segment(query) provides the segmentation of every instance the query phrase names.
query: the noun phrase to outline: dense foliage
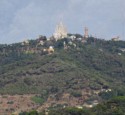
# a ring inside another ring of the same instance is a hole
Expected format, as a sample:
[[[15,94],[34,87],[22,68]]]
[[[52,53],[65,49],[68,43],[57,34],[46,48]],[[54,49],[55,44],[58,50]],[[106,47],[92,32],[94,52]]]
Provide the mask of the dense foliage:
[[[39,93],[41,94],[47,91],[46,95],[56,93],[68,92],[77,97],[81,96],[80,91],[82,89],[89,88],[93,90],[97,90],[106,87],[120,91],[118,90],[122,89],[122,94],[124,94],[125,84],[124,86],[125,80],[125,52],[120,49],[125,48],[125,41],[107,41],[99,39],[93,38],[92,37],[87,39],[87,41],[83,43],[77,39],[71,42],[77,46],[75,48],[72,44],[68,44],[69,40],[66,38],[62,40],[57,41],[57,42],[53,40],[47,41],[42,46],[38,45],[36,40],[30,40],[30,45],[23,46],[19,43],[10,45],[0,45],[0,61],[0,93],[5,94],[10,94]],[[54,54],[49,55],[43,52],[43,48],[47,48],[50,46],[54,46],[55,50]],[[68,49],[64,50],[63,46],[64,40],[68,45]],[[32,49],[36,47],[37,53],[26,49]],[[103,97],[104,97],[104,94],[99,94]]]

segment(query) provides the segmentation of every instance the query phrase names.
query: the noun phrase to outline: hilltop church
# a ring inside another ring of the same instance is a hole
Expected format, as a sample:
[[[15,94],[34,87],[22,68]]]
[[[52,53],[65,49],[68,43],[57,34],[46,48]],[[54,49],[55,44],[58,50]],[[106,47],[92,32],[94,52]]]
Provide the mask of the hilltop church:
[[[67,30],[65,26],[64,26],[62,22],[60,22],[57,26],[54,34],[53,35],[56,41],[60,39],[62,39],[66,37],[67,37]]]

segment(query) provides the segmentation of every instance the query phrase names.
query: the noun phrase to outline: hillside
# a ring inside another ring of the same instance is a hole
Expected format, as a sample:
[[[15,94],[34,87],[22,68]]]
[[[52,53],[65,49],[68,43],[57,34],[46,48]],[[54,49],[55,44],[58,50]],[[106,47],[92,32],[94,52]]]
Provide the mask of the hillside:
[[[61,109],[57,109],[48,111],[48,115],[125,115],[125,97],[123,96],[124,97],[120,96],[122,97],[116,97],[112,99],[107,101],[108,102],[104,102],[90,109],[84,108],[80,108],[70,107]],[[31,114],[36,115],[46,115],[44,111],[39,113],[36,111],[32,111],[28,113],[26,112],[20,113],[20,115],[24,115],[28,114],[29,115]]]
[[[67,38],[58,41],[50,40],[48,41],[44,39],[44,44],[40,45],[38,44],[38,40],[31,40],[26,44],[19,43],[8,45],[0,45],[0,88],[0,94],[39,94],[48,96],[53,95],[58,96],[54,98],[60,97],[60,95],[67,94],[74,97],[79,98],[87,94],[87,99],[96,100],[94,99],[100,100],[100,98],[106,99],[110,97],[108,93],[112,93],[112,96],[117,95],[125,95],[125,51],[124,53],[125,45],[125,41],[108,41],[94,38],[90,37],[86,41],[82,42],[78,39],[74,40],[70,40]],[[54,46],[54,52],[49,53],[44,49],[50,47],[48,46]],[[83,97],[82,100],[86,100]],[[63,46],[66,45],[66,48]]]

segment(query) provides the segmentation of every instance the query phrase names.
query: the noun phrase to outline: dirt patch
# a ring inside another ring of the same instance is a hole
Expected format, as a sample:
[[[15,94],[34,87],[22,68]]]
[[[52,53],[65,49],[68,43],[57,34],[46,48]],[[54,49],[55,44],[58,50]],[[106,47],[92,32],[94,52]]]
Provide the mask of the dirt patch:
[[[36,109],[41,105],[37,104],[30,99],[36,95],[29,94],[27,95],[0,95],[0,115],[11,115],[13,113],[20,113],[22,111],[29,111],[35,109]]]

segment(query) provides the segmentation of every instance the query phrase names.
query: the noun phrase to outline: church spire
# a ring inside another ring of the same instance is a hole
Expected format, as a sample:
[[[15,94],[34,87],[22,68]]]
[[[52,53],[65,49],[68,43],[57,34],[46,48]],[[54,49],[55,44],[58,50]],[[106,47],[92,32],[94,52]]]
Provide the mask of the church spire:
[[[61,21],[56,27],[54,35],[54,37],[56,40],[61,39],[67,37],[67,30],[63,23]]]

